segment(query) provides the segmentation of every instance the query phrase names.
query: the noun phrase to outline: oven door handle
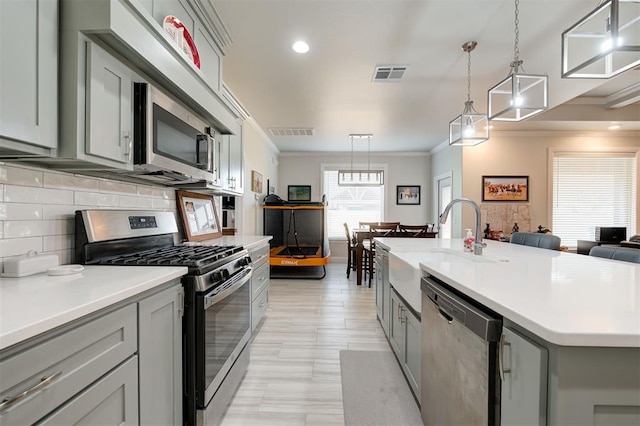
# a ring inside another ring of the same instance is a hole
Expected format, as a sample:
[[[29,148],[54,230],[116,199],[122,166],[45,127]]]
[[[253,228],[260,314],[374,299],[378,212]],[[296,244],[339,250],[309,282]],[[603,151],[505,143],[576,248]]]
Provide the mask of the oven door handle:
[[[248,273],[243,273],[244,275],[229,287],[212,296],[204,295],[204,309],[207,309],[214,304],[224,299],[230,295],[251,279],[252,275],[252,267],[247,267]]]

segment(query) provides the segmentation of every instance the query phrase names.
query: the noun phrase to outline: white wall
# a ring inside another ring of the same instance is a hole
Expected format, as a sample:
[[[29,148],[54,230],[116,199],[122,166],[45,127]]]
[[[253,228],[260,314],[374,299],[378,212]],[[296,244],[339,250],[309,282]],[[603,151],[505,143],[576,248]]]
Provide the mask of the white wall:
[[[242,222],[240,226],[242,235],[263,235],[263,215],[262,202],[267,193],[267,182],[277,188],[278,178],[278,151],[261,128],[251,118],[245,121],[243,129],[244,155],[244,172],[245,180],[244,197],[242,197]],[[263,188],[261,193],[251,192],[251,184],[252,170],[260,173],[263,178]]]
[[[393,153],[387,154],[371,153],[370,162],[371,166],[386,165],[387,171],[385,178],[385,211],[384,220],[391,221],[398,221],[408,224],[421,224],[434,221],[431,199],[432,186],[431,181],[431,161],[428,153]],[[319,201],[322,196],[322,165],[334,165],[343,164],[347,170],[351,167],[351,153],[328,154],[320,153],[282,153],[279,158],[278,184],[276,194],[287,200],[287,185],[311,185],[312,201]],[[396,189],[397,185],[419,185],[421,189],[421,205],[396,205]],[[344,240],[331,244],[331,253],[334,260],[342,260],[346,256],[345,251]],[[367,167],[367,154],[354,154],[354,168]]]

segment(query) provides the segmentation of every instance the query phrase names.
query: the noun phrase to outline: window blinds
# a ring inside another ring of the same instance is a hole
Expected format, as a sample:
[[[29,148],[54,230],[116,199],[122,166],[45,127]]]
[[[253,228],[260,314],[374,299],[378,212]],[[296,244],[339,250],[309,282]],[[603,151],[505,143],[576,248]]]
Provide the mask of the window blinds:
[[[594,240],[595,226],[627,226],[627,235],[633,235],[636,231],[636,168],[637,162],[636,153],[608,152],[555,152],[553,160],[553,203],[552,232],[560,237],[564,246],[575,247],[578,240]]]

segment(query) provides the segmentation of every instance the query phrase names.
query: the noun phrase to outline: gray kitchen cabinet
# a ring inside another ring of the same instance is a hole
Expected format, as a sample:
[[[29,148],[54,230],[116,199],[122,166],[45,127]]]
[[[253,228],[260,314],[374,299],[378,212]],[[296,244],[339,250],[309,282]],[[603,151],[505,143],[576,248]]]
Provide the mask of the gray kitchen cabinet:
[[[73,398],[37,424],[42,425],[108,425],[138,425],[138,406],[137,402],[138,384],[137,365],[138,357],[134,356]]]
[[[393,288],[390,292],[389,331],[389,341],[411,388],[417,400],[420,400],[420,395],[421,341],[421,320],[412,311],[404,301],[400,298]]]
[[[86,387],[135,354],[137,347],[137,321],[135,304],[131,304],[107,314],[85,320],[78,325],[31,344],[22,345],[10,351],[0,354],[0,400],[10,400],[26,391],[27,396],[20,401],[19,397],[14,404],[6,403],[0,410],[0,424],[32,424],[46,416]],[[137,396],[135,391],[130,397],[134,395],[137,406]]]
[[[182,420],[182,313],[183,307],[182,286],[177,279],[136,298],[87,316],[36,337],[26,342],[9,347],[0,353],[0,425],[27,424],[180,424]]]
[[[243,163],[243,151],[242,126],[239,126],[238,134],[232,135],[222,135],[221,154],[220,158],[221,182],[223,188],[227,193],[238,194],[242,194],[244,190],[244,183],[243,174],[244,170]]]
[[[530,340],[508,327],[503,327],[500,356],[502,370],[501,399],[501,418],[502,424],[515,425],[546,425],[547,369],[548,349]]]
[[[62,31],[63,43],[61,90],[67,102],[63,103],[61,111],[61,143],[58,157],[62,159],[77,160],[104,168],[133,169],[132,139],[133,135],[133,86],[135,73],[108,51],[108,47],[103,47],[83,36],[80,32],[70,31]]]
[[[252,301],[251,314],[252,320],[251,324],[253,332],[264,316],[268,307],[268,299],[270,275],[269,258],[269,243],[253,248],[249,250],[249,254],[252,260],[253,270],[251,281],[251,295]]]
[[[2,72],[0,72],[0,103],[0,157],[54,157],[58,141],[58,0],[22,0],[20,1],[0,1],[0,50],[2,54]]]
[[[377,246],[374,264],[375,270],[376,304],[377,316],[387,337],[389,337],[390,333],[389,329],[390,325],[390,311],[391,307],[390,298],[389,263],[388,258],[389,252],[382,248],[383,247]]]
[[[180,424],[182,420],[182,334],[183,290],[182,286],[177,285],[145,298],[138,303],[138,322],[139,330],[138,353],[139,358],[140,418],[140,424],[147,425],[161,425]]]

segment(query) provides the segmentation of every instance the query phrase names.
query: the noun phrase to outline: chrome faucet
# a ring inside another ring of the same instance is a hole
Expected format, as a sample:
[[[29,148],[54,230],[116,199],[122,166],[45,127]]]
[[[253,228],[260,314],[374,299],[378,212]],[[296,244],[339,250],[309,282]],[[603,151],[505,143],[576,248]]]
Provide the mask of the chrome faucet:
[[[453,205],[458,202],[470,204],[474,208],[476,215],[475,240],[474,245],[474,255],[482,255],[483,248],[484,248],[488,245],[482,242],[481,229],[481,214],[479,206],[472,200],[467,198],[458,198],[451,201],[445,208],[439,219],[439,224],[444,224],[446,221],[450,211]]]

